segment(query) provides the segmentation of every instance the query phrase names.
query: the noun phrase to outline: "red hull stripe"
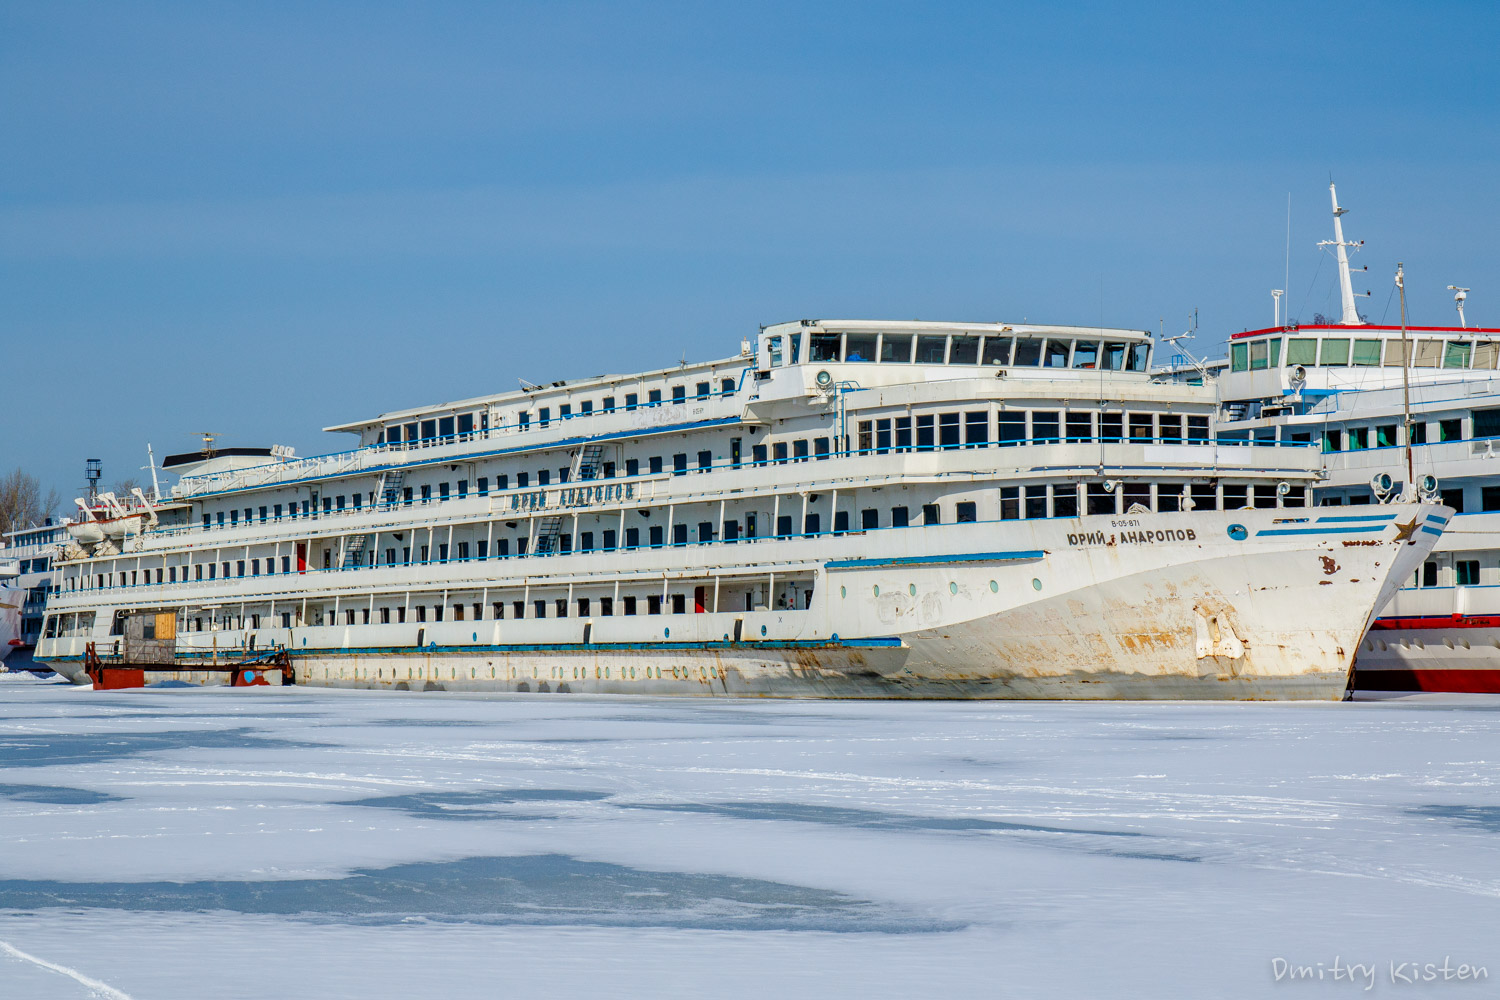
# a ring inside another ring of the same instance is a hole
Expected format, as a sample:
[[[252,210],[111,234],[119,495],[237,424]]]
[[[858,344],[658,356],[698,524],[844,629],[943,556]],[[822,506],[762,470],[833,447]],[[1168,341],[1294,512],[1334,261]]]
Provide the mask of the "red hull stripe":
[[[1500,615],[1475,615],[1469,616],[1454,614],[1449,616],[1396,617],[1376,619],[1371,626],[1371,630],[1413,629],[1500,628]]]
[[[1353,688],[1357,691],[1472,693],[1500,693],[1500,665],[1495,669],[1360,669],[1357,665],[1354,672]]]

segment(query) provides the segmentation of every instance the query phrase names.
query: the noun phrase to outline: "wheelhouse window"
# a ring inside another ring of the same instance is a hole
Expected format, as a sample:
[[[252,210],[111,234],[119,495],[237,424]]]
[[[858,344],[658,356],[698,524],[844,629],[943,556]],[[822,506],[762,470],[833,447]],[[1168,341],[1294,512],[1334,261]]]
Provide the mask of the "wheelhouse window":
[[[948,363],[970,365],[978,363],[980,342],[979,338],[975,336],[953,336],[950,343]]]
[[[1381,362],[1381,349],[1382,341],[1373,339],[1354,339],[1351,361],[1354,366],[1378,366]]]
[[[1287,340],[1286,359],[1287,364],[1293,366],[1312,366],[1316,364],[1317,339],[1313,338],[1291,338]]]
[[[867,333],[850,333],[845,335],[845,362],[874,362],[877,356],[877,347],[878,335]]]
[[[1034,367],[1040,364],[1042,341],[1038,338],[1016,338],[1013,365],[1017,367]]]
[[[1103,365],[1105,369],[1112,371],[1124,370],[1126,361],[1126,344],[1122,342],[1105,342],[1103,354]]]
[[[1349,356],[1349,340],[1345,338],[1326,338],[1322,340],[1319,361],[1320,366],[1342,366],[1348,364]]]
[[[1062,368],[1067,367],[1069,351],[1071,342],[1067,340],[1048,339],[1045,346],[1043,367]]]
[[[839,360],[841,335],[836,333],[825,333],[821,332],[811,334],[809,346],[809,361],[814,363],[821,362],[835,362]]]
[[[1267,370],[1269,351],[1267,341],[1253,341],[1249,345],[1249,370]]]
[[[1446,345],[1443,364],[1443,368],[1467,368],[1470,360],[1471,346],[1468,342],[1456,341],[1449,341]]]
[[[1012,337],[985,337],[983,344],[982,361],[983,365],[1006,366],[1010,364],[1013,341]]]
[[[891,334],[882,334],[880,359],[881,363],[910,363],[912,358],[913,337],[909,335]]]
[[[1072,367],[1076,369],[1093,369],[1097,366],[1099,347],[1098,342],[1086,341],[1078,341],[1074,349]]]
[[[917,339],[916,362],[920,364],[945,364],[947,336],[934,335],[919,335]]]

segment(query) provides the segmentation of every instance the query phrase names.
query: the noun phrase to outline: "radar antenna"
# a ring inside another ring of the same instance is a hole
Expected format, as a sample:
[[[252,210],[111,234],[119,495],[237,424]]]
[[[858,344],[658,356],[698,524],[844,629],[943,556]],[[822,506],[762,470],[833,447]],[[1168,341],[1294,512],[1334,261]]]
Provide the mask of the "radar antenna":
[[[1446,289],[1456,292],[1454,296],[1456,307],[1460,320],[1461,328],[1466,328],[1466,322],[1464,314],[1464,304],[1468,293],[1471,289],[1454,285],[1449,285]]]

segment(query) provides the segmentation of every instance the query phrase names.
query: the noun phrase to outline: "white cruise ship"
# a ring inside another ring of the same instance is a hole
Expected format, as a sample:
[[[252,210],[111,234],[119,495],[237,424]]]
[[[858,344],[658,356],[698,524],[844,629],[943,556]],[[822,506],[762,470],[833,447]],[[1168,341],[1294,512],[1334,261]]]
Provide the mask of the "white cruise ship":
[[[1426,560],[1380,612],[1357,654],[1355,688],[1372,691],[1500,692],[1500,402],[1500,329],[1466,327],[1462,311],[1468,289],[1451,286],[1460,312],[1460,326],[1374,325],[1363,321],[1356,309],[1346,250],[1361,245],[1344,241],[1336,192],[1333,199],[1342,311],[1340,322],[1297,327],[1280,325],[1233,335],[1228,370],[1218,379],[1225,410],[1219,432],[1259,442],[1312,443],[1323,452],[1324,477],[1314,490],[1314,502],[1326,509],[1395,497],[1426,480],[1426,490],[1457,513]]]
[[[349,451],[298,460],[282,450],[211,451],[167,460],[179,477],[166,503],[115,501],[74,525],[37,655],[66,674],[135,683],[171,678],[210,683],[276,652],[272,681],[364,688],[776,696],[1019,698],[1342,698],[1356,648],[1376,608],[1421,565],[1451,512],[1432,502],[1325,511],[1305,506],[1322,459],[1315,446],[1218,441],[1215,388],[1151,380],[1149,336],[1141,331],[988,323],[801,321],[764,328],[736,357],[629,375],[591,378],[370,417],[327,429],[357,437]]]

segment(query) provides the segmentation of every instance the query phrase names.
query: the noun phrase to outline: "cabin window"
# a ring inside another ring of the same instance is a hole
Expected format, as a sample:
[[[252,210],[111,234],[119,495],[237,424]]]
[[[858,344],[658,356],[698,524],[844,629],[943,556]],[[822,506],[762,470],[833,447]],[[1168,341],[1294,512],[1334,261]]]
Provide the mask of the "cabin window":
[[[1397,445],[1397,429],[1398,425],[1393,424],[1389,425],[1380,425],[1375,428],[1376,434],[1376,447],[1380,448],[1393,447]]]
[[[1352,364],[1356,366],[1378,366],[1381,361],[1381,349],[1382,341],[1371,339],[1356,339],[1353,344],[1352,359]]]
[[[935,503],[922,505],[922,511],[923,525],[937,525],[941,523],[941,515],[940,506]]]
[[[1413,366],[1432,368],[1438,367],[1443,345],[1441,341],[1428,339],[1417,341]]]
[[[960,414],[956,412],[946,412],[939,415],[940,447],[946,450],[959,448],[960,444]]]
[[[1287,340],[1286,361],[1289,366],[1311,366],[1316,364],[1316,351],[1317,341],[1313,338],[1291,338]]]
[[[1231,344],[1231,371],[1236,373],[1248,370],[1248,345],[1241,343]]]
[[[699,451],[697,454],[697,459],[698,471],[703,472],[711,471],[712,463],[712,455],[711,451]],[[804,456],[806,452],[805,442],[798,442],[801,446],[801,452]]]
[[[1349,340],[1345,338],[1326,338],[1321,341],[1319,365],[1323,366],[1340,366],[1347,365],[1349,360]]]
[[[458,414],[457,421],[457,430],[460,435],[467,435],[472,434],[474,427],[474,416],[472,413]]]
[[[808,461],[808,441],[805,439],[798,439],[793,442],[793,459],[797,462],[804,462]],[[700,464],[706,472],[707,466],[703,457],[710,454],[703,451],[700,455]]]
[[[662,392],[658,389],[653,389],[648,391],[648,406],[653,407],[661,405],[662,399]]]
[[[1077,486],[1073,484],[1052,486],[1052,517],[1078,517],[1078,503]]]
[[[1102,514],[1117,514],[1117,498],[1115,493],[1106,489],[1104,483],[1089,483],[1087,489],[1087,513],[1091,515]]]
[[[438,433],[440,437],[447,438],[452,438],[455,434],[455,419],[451,416],[447,416],[439,419],[438,424]]]
[[[957,523],[973,523],[977,521],[977,504],[972,501],[960,501],[955,506],[955,519]]]
[[[686,400],[686,387],[682,385],[671,386],[673,404],[683,404]]]
[[[1034,367],[1039,365],[1041,356],[1042,341],[1037,338],[1016,338],[1014,358],[1013,364],[1018,367]]]
[[[549,426],[551,421],[551,412],[550,407],[539,407],[538,412],[538,422],[540,427],[545,428]]]
[[[679,476],[686,475],[688,463],[688,456],[684,453],[673,455],[673,475]]]
[[[910,451],[912,444],[912,421],[910,417],[898,417],[894,419],[895,439],[895,446],[898,451]]]
[[[1000,502],[1000,516],[1002,520],[1020,519],[1021,514],[1020,488],[1012,486],[999,488]]]
[[[424,420],[420,422],[420,437],[424,440],[431,440],[437,436],[437,420]]]
[[[1097,364],[1099,346],[1097,342],[1087,341],[1078,341],[1074,349],[1072,367],[1076,369],[1094,369]]]
[[[1458,418],[1439,420],[1439,442],[1457,441],[1462,439],[1462,420]]]
[[[803,535],[810,537],[819,534],[821,530],[820,514],[816,513],[808,513],[804,515]]]
[[[946,359],[946,336],[934,335],[921,335],[917,337],[916,362],[920,364],[943,364]]]
[[[1460,560],[1455,562],[1456,582],[1457,586],[1474,586],[1479,585],[1479,562],[1475,560]]]
[[[1187,418],[1187,430],[1189,443],[1207,443],[1209,439],[1209,417],[1190,415]]]
[[[1013,341],[1011,337],[992,337],[984,338],[981,358],[983,365],[1004,366],[1009,366]]]
[[[809,362],[837,362],[839,359],[841,335],[836,333],[817,332],[811,335],[810,339]]]
[[[1476,369],[1495,369],[1500,356],[1500,343],[1489,341],[1482,341],[1475,344],[1472,367]]]
[[[909,511],[907,507],[903,506],[891,508],[891,527],[896,528],[903,528],[909,526]]]
[[[1131,442],[1150,443],[1153,438],[1153,416],[1148,413],[1130,413],[1129,418],[1129,434]]]
[[[519,411],[517,417],[517,424],[520,429],[525,430],[529,428],[530,424],[530,413],[527,411]]]
[[[627,393],[625,396],[625,409],[632,412],[638,408],[638,394],[634,393]]]
[[[571,418],[572,414],[572,409],[571,404],[561,404],[559,407],[559,419],[565,421]]]
[[[878,335],[871,333],[851,333],[845,335],[845,361],[850,362],[875,362],[877,355],[877,347]]]
[[[766,463],[768,459],[768,447],[764,444],[757,444],[752,446],[752,465],[762,465]]]
[[[813,438],[814,456],[816,460],[827,460],[830,456],[830,439],[826,437]]]
[[[1338,452],[1342,450],[1342,433],[1338,430],[1328,430],[1324,432],[1323,441],[1323,449],[1324,453]]]
[[[653,594],[647,596],[647,613],[650,615],[658,615],[662,613],[662,596]]]
[[[1225,485],[1222,490],[1223,496],[1223,505],[1225,510],[1236,510],[1247,506],[1247,487],[1243,485],[1233,486]]]
[[[913,338],[911,335],[887,334],[882,335],[880,361],[884,363],[911,363]]]
[[[965,413],[965,445],[970,448],[987,446],[989,439],[989,411],[970,411]],[[890,448],[889,420],[882,420],[878,422],[880,428],[877,437],[877,443],[883,452]]]
[[[710,382],[700,382],[696,384],[696,399],[708,399],[712,392],[712,387]]]
[[[1471,346],[1468,342],[1450,341],[1446,345],[1443,368],[1467,368],[1469,364]]]
[[[1500,409],[1481,409],[1472,411],[1473,429],[1473,437],[1477,439],[1496,437],[1500,437]]]
[[[934,426],[934,417],[930,414],[916,416],[917,440],[917,451],[929,451],[935,448]]]
[[[1265,370],[1268,366],[1268,345],[1266,341],[1261,340],[1249,343],[1249,370]]]
[[[1107,442],[1117,442],[1123,440],[1124,430],[1124,415],[1119,412],[1106,412],[1099,415],[1099,432],[1101,440]]]
[[[1032,442],[1037,444],[1054,443],[1059,440],[1059,411],[1034,411],[1031,416],[1032,422]]]
[[[1092,414],[1088,412],[1068,411],[1065,418],[1066,438],[1067,442],[1089,442],[1093,440]]]
[[[1349,450],[1363,450],[1368,448],[1368,428],[1364,427],[1355,427],[1349,429]]]
[[[786,464],[788,461],[788,444],[784,441],[778,441],[773,444],[773,455],[777,464]]]
[[[1051,339],[1046,340],[1043,367],[1067,368],[1069,349],[1071,341]]]

